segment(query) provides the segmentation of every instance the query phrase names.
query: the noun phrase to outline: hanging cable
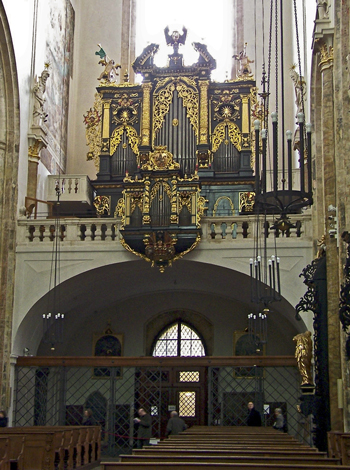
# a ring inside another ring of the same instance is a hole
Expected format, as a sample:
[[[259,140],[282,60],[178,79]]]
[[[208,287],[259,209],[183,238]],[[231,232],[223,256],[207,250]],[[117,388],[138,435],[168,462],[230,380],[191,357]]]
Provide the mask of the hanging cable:
[[[281,65],[281,120],[280,118],[281,126],[281,132],[283,137],[285,134],[285,108],[284,95],[285,97],[284,88],[284,66],[283,43],[284,34],[283,21],[283,0],[280,0],[280,33]],[[284,140],[283,138],[281,143],[282,147],[282,190],[286,189],[285,188],[285,149]]]

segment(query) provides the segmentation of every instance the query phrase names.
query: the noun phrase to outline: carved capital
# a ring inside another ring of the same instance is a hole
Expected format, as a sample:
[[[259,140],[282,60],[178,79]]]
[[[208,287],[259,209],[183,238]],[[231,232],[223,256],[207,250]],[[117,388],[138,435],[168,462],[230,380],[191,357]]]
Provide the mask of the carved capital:
[[[28,155],[28,160],[32,162],[37,163],[40,161],[40,152],[42,148],[46,148],[46,142],[39,138],[29,138]]]
[[[333,67],[333,45],[329,45],[323,40],[320,39],[315,42],[316,47],[317,45],[317,50],[320,54],[320,60],[319,64],[321,71],[322,72],[327,69]]]

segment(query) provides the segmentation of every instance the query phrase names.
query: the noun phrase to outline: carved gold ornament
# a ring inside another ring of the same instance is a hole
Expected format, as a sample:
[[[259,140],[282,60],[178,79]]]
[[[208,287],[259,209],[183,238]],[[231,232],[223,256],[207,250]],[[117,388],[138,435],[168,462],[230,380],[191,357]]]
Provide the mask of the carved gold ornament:
[[[113,115],[112,122],[117,125],[124,124],[133,124],[137,122],[138,116],[138,112],[139,102],[135,102],[127,93],[123,93],[120,97],[117,95],[119,99],[117,100],[117,104],[113,103],[112,106],[112,113]]]
[[[111,137],[110,144],[110,155],[113,155],[116,151],[118,147],[122,140],[123,133],[126,132],[128,142],[131,148],[135,155],[138,155],[139,151],[139,147],[138,149],[140,139],[136,131],[132,126],[126,125],[121,125],[114,129]]]
[[[142,213],[143,203],[143,194],[140,190],[139,192],[136,192],[131,195],[131,205],[130,203],[131,211],[130,209],[131,214],[133,213],[137,206],[139,208]]]
[[[239,211],[242,212],[253,212],[254,205],[255,201],[255,193],[253,192],[240,192],[239,195]]]
[[[117,206],[115,207],[114,218],[120,217],[122,219],[121,222],[121,227],[123,227],[125,223],[125,203],[124,198],[120,198],[117,203]]]
[[[96,169],[99,170],[99,157],[101,152],[102,142],[101,134],[102,124],[102,105],[103,107],[101,96],[98,92],[95,95],[95,101],[93,107],[88,110],[84,116],[84,122],[86,129],[86,135],[87,145],[89,146],[90,150],[87,155],[87,160],[93,160],[95,165]]]
[[[105,214],[110,215],[110,197],[108,196],[95,196],[93,204],[94,206],[98,215],[101,216]]]
[[[200,222],[201,218],[204,216],[204,212],[209,208],[205,205],[209,201],[202,196],[201,195],[198,199],[197,204],[197,227],[200,227]]]
[[[180,165],[176,162],[173,161],[173,155],[168,151],[167,151],[165,146],[156,146],[154,152],[149,153],[149,161],[145,163],[142,167],[143,170],[149,170],[153,171],[160,170],[170,170],[179,169]]]
[[[241,99],[237,97],[237,95],[231,90],[224,90],[218,100],[213,100],[214,108],[214,120],[222,121],[227,120],[236,121],[240,116],[240,109]]]
[[[183,104],[187,111],[187,116],[193,128],[195,135],[198,136],[198,125],[199,103],[198,89],[194,80],[187,77],[182,77],[178,79],[168,77],[159,81],[154,91],[153,131],[153,142],[164,122],[166,114],[168,114],[173,98],[173,94],[176,88],[179,96],[183,99]]]
[[[237,125],[231,122],[225,120],[225,121],[221,122],[216,126],[212,135],[212,152],[215,153],[218,149],[221,143],[225,141],[225,130],[227,126],[228,132],[231,143],[235,146],[238,151],[241,151],[242,145],[242,136],[240,131]]]
[[[332,61],[333,61],[333,56],[334,50],[332,46],[328,46],[328,45],[322,42],[320,42],[319,45],[319,49],[321,57],[320,66],[324,65]]]

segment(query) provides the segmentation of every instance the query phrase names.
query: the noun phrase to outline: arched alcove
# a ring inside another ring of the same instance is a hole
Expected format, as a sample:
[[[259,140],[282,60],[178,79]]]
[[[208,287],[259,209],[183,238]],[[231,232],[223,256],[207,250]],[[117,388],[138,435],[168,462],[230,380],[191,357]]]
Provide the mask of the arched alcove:
[[[251,311],[253,306],[250,301],[250,277],[233,270],[205,263],[181,260],[162,274],[142,261],[135,261],[110,265],[85,272],[62,283],[60,287],[60,293],[62,301],[61,309],[65,314],[65,324],[64,343],[57,346],[56,351],[51,352],[49,345],[42,344],[42,314],[47,304],[46,295],[31,307],[18,329],[14,345],[14,352],[21,355],[24,347],[29,348],[32,355],[50,355],[91,356],[93,334],[110,321],[111,327],[115,333],[124,336],[123,356],[142,356],[150,354],[152,341],[161,328],[179,316],[201,332],[208,348],[208,355],[228,356],[233,354],[234,331],[243,331],[247,326],[247,316]],[[268,320],[269,330],[269,340],[266,354],[279,355],[294,354],[293,336],[306,329],[303,321],[297,322],[295,318],[295,308],[285,300],[274,303]]]

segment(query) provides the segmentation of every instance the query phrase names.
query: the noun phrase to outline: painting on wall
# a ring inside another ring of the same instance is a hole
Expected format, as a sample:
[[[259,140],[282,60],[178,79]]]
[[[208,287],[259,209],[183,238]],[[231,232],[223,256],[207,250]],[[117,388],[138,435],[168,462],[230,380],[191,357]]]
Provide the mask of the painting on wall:
[[[233,355],[238,356],[254,356],[265,355],[265,345],[263,345],[261,349],[256,345],[260,342],[258,337],[256,337],[256,341],[254,341],[247,331],[235,331],[233,341]],[[253,367],[236,367],[234,373],[235,377],[246,378],[254,378],[262,371]]]
[[[119,357],[123,355],[123,334],[115,334],[112,329],[109,322],[108,323],[106,329],[101,333],[97,333],[93,335],[93,356],[104,357]],[[93,378],[106,379],[110,378],[112,373],[112,369],[108,367],[95,367],[93,370]],[[122,367],[114,367],[113,371],[115,378],[122,378]]]

